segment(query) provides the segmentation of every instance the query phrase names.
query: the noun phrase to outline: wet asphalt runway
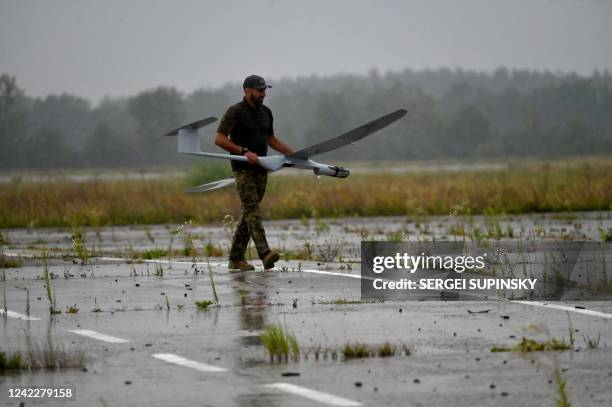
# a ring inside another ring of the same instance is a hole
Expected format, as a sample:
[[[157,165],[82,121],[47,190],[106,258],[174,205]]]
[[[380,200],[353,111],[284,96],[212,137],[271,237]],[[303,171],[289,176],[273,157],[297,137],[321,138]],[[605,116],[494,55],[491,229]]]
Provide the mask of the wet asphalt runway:
[[[40,260],[24,258],[24,266],[6,270],[6,302],[10,315],[1,321],[0,338],[3,350],[24,350],[26,334],[43,344],[50,340],[66,350],[79,349],[86,351],[86,369],[33,372],[0,376],[0,405],[20,405],[7,397],[8,387],[36,385],[72,385],[76,390],[76,401],[29,401],[25,404],[97,406],[132,405],[212,405],[295,406],[351,405],[426,406],[437,405],[553,405],[558,396],[553,373],[555,364],[560,368],[571,405],[612,405],[612,350],[612,302],[556,303],[557,308],[505,301],[417,301],[362,303],[360,299],[359,263],[351,263],[359,237],[346,228],[361,228],[348,222],[316,232],[311,224],[312,241],[332,245],[341,238],[335,229],[343,230],[341,250],[346,260],[342,262],[281,261],[272,272],[228,273],[222,258],[210,259],[219,304],[204,311],[196,308],[195,301],[214,299],[207,263],[192,264],[183,258],[161,264],[164,276],[155,276],[156,262],[127,262],[120,252],[129,243],[132,248],[165,246],[168,227],[153,228],[154,243],[137,227],[99,230],[98,257],[92,257],[90,265],[82,266],[63,256],[71,249],[64,230],[14,230],[7,234],[13,247],[4,248],[7,253],[36,254],[35,242],[44,240],[53,250],[48,269],[57,277],[52,280],[61,314],[50,317]],[[300,360],[271,364],[258,336],[265,325],[273,323],[285,324],[300,341]],[[410,347],[411,355],[350,360],[332,357],[348,342],[385,343]],[[570,320],[576,349],[561,352],[493,353],[491,347],[516,345],[522,337],[568,339]],[[298,248],[304,241],[299,222],[273,223],[270,235],[287,248]],[[220,227],[197,232],[223,244],[224,229]],[[601,335],[597,349],[588,349],[586,338]],[[382,237],[398,222],[378,223]],[[96,231],[87,230],[87,240],[94,246]],[[26,318],[26,287],[29,291],[30,319]],[[65,313],[72,304],[80,309],[76,314]],[[581,220],[583,230],[589,229],[589,220]],[[430,228],[435,230],[440,220],[432,220]]]

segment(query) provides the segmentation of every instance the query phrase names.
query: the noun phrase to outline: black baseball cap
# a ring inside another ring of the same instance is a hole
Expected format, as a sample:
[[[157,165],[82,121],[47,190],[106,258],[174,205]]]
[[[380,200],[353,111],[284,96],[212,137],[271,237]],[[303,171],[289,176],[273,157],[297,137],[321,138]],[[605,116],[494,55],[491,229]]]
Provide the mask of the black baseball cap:
[[[261,76],[255,75],[251,75],[247,77],[246,77],[243,83],[243,89],[250,88],[260,89],[271,88],[272,86],[266,84],[265,80]]]

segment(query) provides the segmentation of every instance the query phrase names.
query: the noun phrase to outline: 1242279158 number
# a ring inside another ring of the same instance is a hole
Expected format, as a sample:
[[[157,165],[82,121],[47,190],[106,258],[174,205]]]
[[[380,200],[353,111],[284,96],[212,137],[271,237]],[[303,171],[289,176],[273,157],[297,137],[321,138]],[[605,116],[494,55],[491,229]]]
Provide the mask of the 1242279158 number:
[[[73,398],[74,394],[74,390],[70,387],[29,387],[25,388],[8,388],[8,394],[9,398]]]

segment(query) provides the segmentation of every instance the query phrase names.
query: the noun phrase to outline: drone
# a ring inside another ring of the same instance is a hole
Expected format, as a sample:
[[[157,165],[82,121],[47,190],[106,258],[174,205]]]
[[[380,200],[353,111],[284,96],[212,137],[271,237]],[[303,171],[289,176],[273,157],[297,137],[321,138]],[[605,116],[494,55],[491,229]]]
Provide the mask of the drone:
[[[257,163],[271,173],[286,168],[294,168],[312,170],[316,176],[327,176],[341,178],[347,178],[350,174],[350,170],[342,167],[315,162],[310,158],[316,155],[332,151],[362,139],[388,126],[401,118],[408,112],[404,109],[400,109],[376,119],[336,137],[300,150],[289,155],[280,155],[260,156]],[[247,157],[239,155],[213,153],[201,151],[200,139],[198,129],[218,121],[216,117],[208,117],[180,127],[169,132],[164,136],[178,136],[178,153],[247,162]],[[197,186],[186,190],[190,192],[205,192],[225,187],[234,183],[236,179],[232,177]]]

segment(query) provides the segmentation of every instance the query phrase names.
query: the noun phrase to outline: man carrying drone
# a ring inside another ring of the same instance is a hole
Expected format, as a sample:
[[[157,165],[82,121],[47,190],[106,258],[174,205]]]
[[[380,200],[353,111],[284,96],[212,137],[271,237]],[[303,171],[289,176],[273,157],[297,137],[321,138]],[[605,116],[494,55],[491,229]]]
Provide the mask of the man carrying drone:
[[[216,122],[217,117],[209,117],[187,124],[168,132],[165,136],[178,136],[178,153],[231,160],[234,177],[215,181],[189,188],[187,192],[204,192],[226,187],[236,182],[241,202],[241,217],[232,242],[229,266],[230,271],[247,271],[255,269],[244,258],[249,239],[253,238],[259,256],[263,262],[264,268],[269,271],[279,259],[279,254],[268,247],[259,211],[259,204],[264,196],[268,172],[274,172],[285,168],[310,169],[315,175],[345,178],[350,175],[350,170],[343,167],[315,162],[312,157],[335,150],[358,141],[390,125],[406,115],[407,111],[403,108],[389,113],[340,135],[307,147],[295,152],[275,136],[273,128],[273,118],[270,109],[262,104],[268,87],[263,78],[252,74],[244,80],[243,86],[245,95],[243,101],[230,107],[224,115],[215,137],[215,143],[231,154],[220,154],[201,151],[198,129]],[[267,156],[268,146],[284,154]]]
[[[255,75],[246,77],[243,83],[244,97],[242,101],[229,107],[222,118],[215,137],[215,144],[233,155],[241,155],[247,157],[247,162],[231,160],[231,164],[241,203],[241,213],[239,222],[234,234],[229,256],[229,263],[228,267],[230,271],[247,271],[254,270],[254,266],[245,261],[245,254],[250,237],[254,241],[257,252],[262,261],[265,270],[271,269],[279,259],[279,253],[269,248],[259,209],[259,205],[265,193],[268,170],[258,164],[259,157],[266,156],[268,146],[285,155],[291,155],[294,151],[275,136],[273,126],[273,118],[271,110],[263,104],[267,88],[271,88],[262,77]]]

